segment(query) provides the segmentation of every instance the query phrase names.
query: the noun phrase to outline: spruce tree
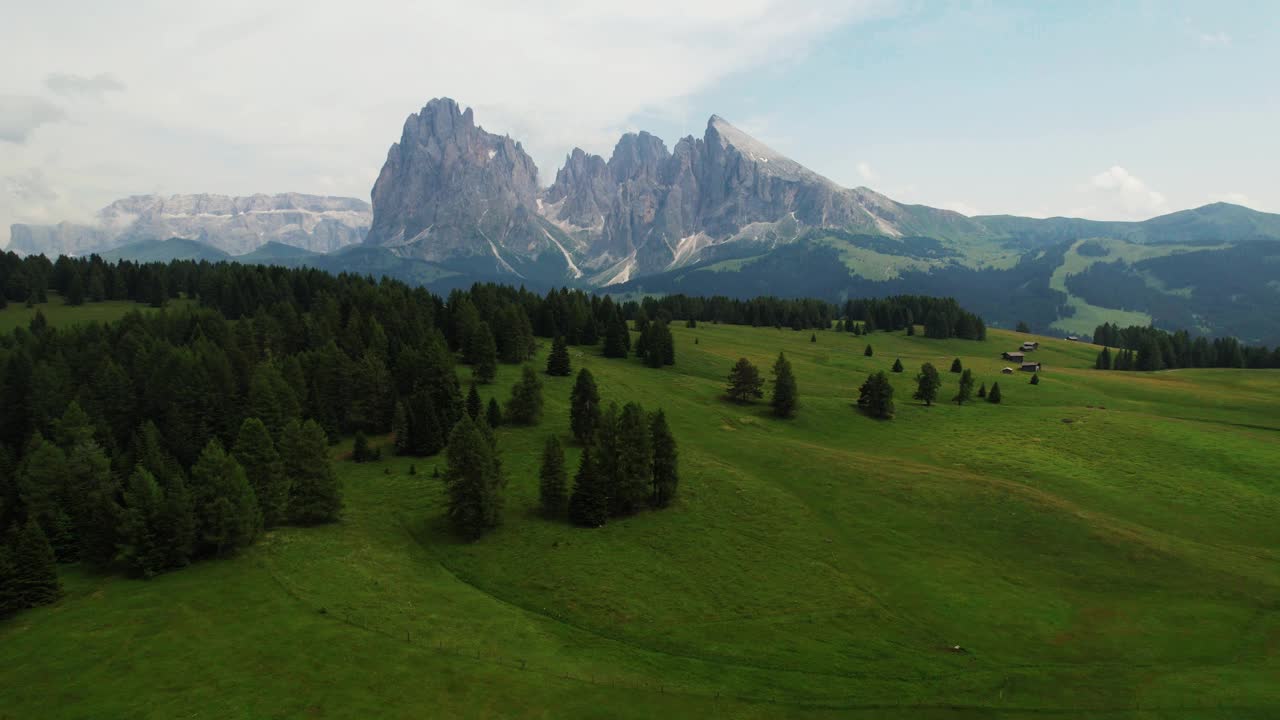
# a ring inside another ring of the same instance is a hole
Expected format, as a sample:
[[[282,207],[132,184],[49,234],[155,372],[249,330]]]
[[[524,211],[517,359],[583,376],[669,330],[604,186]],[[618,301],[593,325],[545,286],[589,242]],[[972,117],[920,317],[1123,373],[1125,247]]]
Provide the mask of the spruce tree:
[[[1030,381],[1030,385],[1036,385],[1040,384],[1040,379],[1038,373],[1034,373]]]
[[[763,398],[763,381],[757,368],[748,360],[744,357],[739,359],[732,368],[728,378],[729,382],[726,392],[728,398],[735,402],[746,403],[755,398]]]
[[[974,383],[971,371],[966,369],[962,372],[957,393],[953,400],[959,405],[963,405],[963,403],[971,399]]]
[[[260,419],[250,417],[242,423],[232,453],[236,460],[241,466],[254,491],[262,517],[263,526],[269,528],[284,523],[287,519],[290,484],[285,472],[283,463],[265,424]],[[360,438],[364,433],[356,433]]]
[[[993,383],[992,387],[986,398],[989,403],[998,404],[1001,402],[1001,393],[999,383]]]
[[[654,415],[651,422],[651,432],[653,456],[653,482],[651,502],[655,507],[666,507],[673,501],[678,485],[678,455],[676,443],[667,423],[664,412],[660,409]]]
[[[511,396],[508,401],[504,415],[508,422],[519,425],[534,425],[540,420],[543,403],[541,382],[531,366],[524,366],[522,373],[522,379],[513,386]]]
[[[381,454],[379,450],[372,448],[367,436],[361,431],[357,431],[354,436],[353,443],[352,460],[357,463],[371,462],[380,459]]]
[[[547,362],[546,371],[548,375],[568,377],[571,373],[571,363],[568,348],[565,340],[563,336],[557,336],[554,340]]]
[[[9,552],[9,563],[12,569],[8,586],[19,607],[35,607],[56,601],[61,595],[61,587],[57,574],[54,553],[39,524],[33,519],[29,519],[16,534]]]
[[[904,367],[901,362],[900,358],[896,359],[892,368],[893,373],[901,373],[904,371]]]
[[[586,527],[600,527],[606,523],[609,515],[609,499],[607,486],[597,467],[591,447],[586,447],[582,453],[569,505],[569,518],[574,524]]]
[[[593,376],[587,368],[581,368],[578,374],[571,396],[570,422],[574,437],[579,443],[588,444],[592,439],[600,419],[600,399]]]
[[[191,469],[191,489],[194,510],[197,550],[207,553],[222,554],[247,545],[254,539],[262,525],[261,515],[255,495],[243,469],[235,459],[224,451],[220,443],[215,438],[208,443]]]
[[[551,434],[546,440],[539,474],[540,480],[539,491],[542,510],[546,516],[556,518],[561,517],[565,511],[568,493],[566,468],[563,448],[557,436]]]
[[[480,323],[476,338],[475,361],[473,365],[473,379],[480,384],[490,384],[495,379],[497,370],[498,354],[493,332],[490,329],[488,323]]]
[[[815,343],[817,342],[816,333],[812,333],[814,334],[811,334],[811,343]]]
[[[912,397],[923,402],[929,407],[937,398],[938,391],[941,385],[940,377],[935,367],[927,362],[921,365],[921,370],[917,377],[917,388]]]
[[[651,429],[642,407],[638,403],[629,402],[622,408],[617,425],[617,445],[615,460],[613,490],[610,500],[611,513],[616,516],[628,515],[637,511],[648,502],[652,494],[653,474],[652,464]]]
[[[392,430],[394,437],[394,446],[397,454],[402,455],[411,454],[411,444],[408,414],[405,403],[397,400],[394,412]]]
[[[868,357],[872,357],[874,353],[872,346],[869,343],[864,350],[864,356]]]
[[[604,356],[610,358],[627,358],[630,343],[629,333],[626,322],[622,319],[615,306],[611,304],[608,316],[606,320],[605,337],[603,349]]]
[[[867,379],[859,389],[858,405],[871,417],[881,419],[889,419],[894,415],[893,388],[886,373],[879,371],[869,375]]]
[[[464,417],[454,427],[447,446],[445,480],[448,497],[447,516],[452,527],[458,535],[468,540],[476,540],[499,524],[503,502],[502,491],[505,484],[493,445],[482,428],[468,417]]]
[[[987,397],[987,389],[984,381],[980,386],[976,394],[978,398],[982,399]]]
[[[466,402],[467,415],[473,420],[479,420],[484,410],[482,400],[478,392],[475,382],[473,381],[470,385]]]
[[[1111,354],[1108,347],[1104,347],[1097,357],[1095,364],[1095,369],[1106,370],[1112,370],[1112,363]]]
[[[294,421],[287,425],[281,437],[280,451],[285,473],[291,483],[289,497],[289,514],[292,524],[311,525],[337,521],[342,508],[341,485],[332,467],[328,451],[328,440],[323,430],[315,421],[309,420],[304,423]]]
[[[798,392],[795,378],[790,364],[781,351],[773,367],[773,391],[771,403],[774,415],[781,418],[790,418],[794,416],[798,408]]]
[[[963,370],[961,362],[959,358],[955,358],[952,363],[950,368],[950,372],[960,374]]]
[[[503,418],[500,406],[496,398],[491,398],[488,403],[485,419],[490,428],[495,429],[502,424]]]
[[[124,509],[121,519],[119,557],[133,573],[145,578],[150,578],[167,568],[168,558],[161,531],[165,511],[164,494],[154,476],[142,466],[138,466],[131,475],[124,494]]]

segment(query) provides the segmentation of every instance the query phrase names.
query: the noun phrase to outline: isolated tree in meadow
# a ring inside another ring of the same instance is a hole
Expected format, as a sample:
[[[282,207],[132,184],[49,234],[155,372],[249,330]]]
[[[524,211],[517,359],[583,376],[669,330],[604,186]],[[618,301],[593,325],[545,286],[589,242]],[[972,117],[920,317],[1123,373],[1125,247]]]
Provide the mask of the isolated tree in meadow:
[[[510,423],[521,425],[534,425],[540,420],[543,404],[541,381],[531,366],[525,366],[522,371],[522,378],[513,386],[510,398],[507,403],[504,417]]]
[[[586,527],[599,527],[605,524],[609,516],[609,504],[608,487],[604,477],[600,474],[594,458],[593,450],[590,446],[585,448],[581,456],[569,505],[569,518],[574,524]]]
[[[555,434],[548,436],[544,448],[539,476],[540,480],[539,492],[542,511],[549,517],[559,517],[564,513],[568,496],[567,477],[563,447]]]
[[[290,480],[289,516],[292,522],[301,525],[312,525],[337,521],[342,508],[342,495],[340,482],[332,467],[329,455],[327,438],[322,428],[315,421],[309,420],[304,423],[292,422],[285,428],[279,445],[286,475]]]
[[[929,362],[922,364],[920,373],[916,377],[918,386],[912,398],[922,401],[926,406],[930,406],[937,398],[938,391],[941,385],[940,377],[935,367]]]
[[[1097,357],[1095,364],[1095,369],[1106,370],[1112,370],[1112,361],[1111,354],[1108,347],[1104,347]]]
[[[503,500],[502,493],[505,482],[496,454],[496,449],[482,428],[467,416],[455,425],[450,435],[446,453],[447,463],[444,477],[448,496],[447,516],[454,531],[465,539],[476,540],[500,523]]]
[[[740,403],[748,403],[754,398],[763,398],[763,381],[757,368],[746,358],[740,358],[732,368],[728,378],[729,382],[726,393],[730,400]]]
[[[1001,402],[1001,393],[999,383],[995,382],[992,387],[986,398],[989,403],[998,404]]]
[[[858,405],[871,417],[881,419],[889,419],[894,415],[893,388],[886,373],[879,371],[871,374],[859,389]]]
[[[546,369],[546,374],[554,376],[561,376],[568,377],[571,373],[571,362],[567,344],[563,336],[557,336],[553,341],[552,348],[548,357]]]
[[[7,601],[14,604],[19,608],[33,607],[54,602],[61,596],[62,590],[57,574],[54,553],[38,523],[29,518],[16,533],[8,552],[9,578],[5,584],[12,597]]]
[[[262,525],[261,513],[256,497],[244,471],[234,457],[226,453],[219,442],[215,438],[207,444],[192,468],[190,486],[194,509],[197,549],[206,553],[222,554],[247,545],[255,538]]]
[[[957,393],[953,400],[959,405],[963,405],[963,403],[971,399],[974,383],[971,371],[966,369],[962,372]]]
[[[811,343],[815,343],[817,342],[816,333],[812,333],[811,336]]]
[[[963,369],[961,361],[958,357],[953,360],[950,368],[950,372],[960,374],[958,373],[962,373]]]
[[[773,391],[770,403],[773,409],[774,415],[781,418],[790,418],[794,416],[798,408],[798,392],[795,378],[790,364],[781,351],[772,369],[773,377]]]
[[[984,381],[980,386],[976,394],[978,398],[987,398],[987,389]]]
[[[264,527],[273,527],[287,521],[290,482],[285,473],[284,465],[265,424],[257,418],[249,417],[243,421],[231,453],[243,469],[254,491],[261,513]],[[357,433],[357,438],[363,437],[363,433]]]
[[[592,373],[586,368],[581,368],[578,374],[571,395],[570,423],[575,440],[583,444],[589,443],[593,437],[600,420],[600,399]]]
[[[1038,373],[1034,373],[1030,381],[1030,385],[1036,385],[1040,384],[1040,379]]]
[[[652,494],[653,473],[652,466],[653,458],[651,442],[651,428],[642,407],[638,403],[628,402],[622,409],[618,417],[616,434],[617,440],[610,507],[611,513],[616,516],[632,514],[647,503]]]
[[[663,411],[659,409],[653,416],[651,422],[651,431],[653,458],[652,466],[653,476],[651,502],[655,507],[666,507],[674,500],[678,484],[678,453],[675,439],[670,430]]]
[[[484,407],[474,380],[470,385],[466,402],[466,408],[468,416],[474,420],[478,420],[484,411]]]
[[[864,356],[871,357],[875,354],[872,347],[869,343],[864,350]]]
[[[491,398],[488,403],[485,418],[486,422],[491,429],[495,429],[502,424],[503,418],[500,406],[496,398]]]
[[[892,372],[897,373],[901,373],[904,371],[904,367],[900,359],[896,359],[892,367]]]

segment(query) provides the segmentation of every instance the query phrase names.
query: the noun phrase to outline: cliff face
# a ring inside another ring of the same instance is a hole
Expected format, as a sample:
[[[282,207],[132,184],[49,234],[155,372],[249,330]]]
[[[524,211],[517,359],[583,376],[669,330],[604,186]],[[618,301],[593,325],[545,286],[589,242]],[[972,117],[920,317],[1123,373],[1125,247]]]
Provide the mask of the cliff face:
[[[61,224],[44,226],[19,224],[12,226],[10,249],[27,253],[42,253],[49,255],[100,252],[143,240],[163,240],[174,237],[201,241],[232,255],[246,254],[272,241],[317,252],[327,252],[362,241],[371,221],[371,208],[366,202],[351,198],[288,194],[239,197],[206,194],[165,196],[136,196],[119,200],[102,209],[92,225]]]

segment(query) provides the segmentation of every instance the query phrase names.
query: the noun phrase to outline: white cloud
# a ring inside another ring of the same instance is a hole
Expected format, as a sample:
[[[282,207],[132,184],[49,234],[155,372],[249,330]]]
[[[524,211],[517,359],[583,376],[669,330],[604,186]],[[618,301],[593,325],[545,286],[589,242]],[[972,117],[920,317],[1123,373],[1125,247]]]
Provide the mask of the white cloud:
[[[109,13],[73,12],[68,0],[24,4],[0,29],[0,91],[105,93],[127,77],[129,90],[114,101],[71,110],[78,122],[46,125],[59,117],[51,103],[26,108],[24,123],[9,119],[0,108],[0,138],[31,143],[32,151],[0,158],[0,171],[42,166],[77,203],[98,207],[124,194],[149,191],[242,193],[316,190],[367,197],[379,165],[408,115],[436,96],[449,96],[474,109],[481,125],[522,140],[548,183],[567,151],[578,143],[593,152],[607,152],[635,117],[680,113],[682,102],[733,74],[783,65],[803,56],[814,43],[843,26],[893,11],[895,0],[654,0],[642,3],[626,0],[524,2],[481,0],[460,3],[369,0],[365,2],[228,0],[212,4],[177,4],[155,0],[135,0]],[[47,76],[62,68],[111,67],[115,76]],[[0,241],[8,220],[0,216]]]
[[[1210,202],[1222,202],[1245,206],[1251,206],[1251,199],[1247,195],[1237,192],[1228,192],[1224,193],[1216,193],[1210,195]]]
[[[1071,214],[1096,219],[1144,219],[1167,212],[1169,208],[1167,200],[1163,194],[1151,188],[1143,181],[1118,164],[1090,178],[1079,190],[1089,197],[1089,204],[1075,209]]]
[[[1201,32],[1196,35],[1199,43],[1202,48],[1211,49],[1221,49],[1230,48],[1233,43],[1232,37],[1227,33],[1223,31],[1218,31],[1209,33]]]
[[[861,161],[856,164],[856,170],[863,182],[876,182],[879,178],[879,177],[870,164],[865,161]]]
[[[65,73],[52,73],[45,78],[45,85],[54,93],[65,96],[84,96],[95,99],[99,99],[108,92],[120,92],[125,90],[125,86],[110,73],[101,73],[91,77]]]
[[[943,203],[942,208],[954,211],[969,217],[984,214],[975,207],[963,201],[954,200]]]
[[[60,107],[39,97],[26,95],[0,95],[0,141],[22,144],[28,141],[34,131],[41,126],[65,119],[66,114]]]

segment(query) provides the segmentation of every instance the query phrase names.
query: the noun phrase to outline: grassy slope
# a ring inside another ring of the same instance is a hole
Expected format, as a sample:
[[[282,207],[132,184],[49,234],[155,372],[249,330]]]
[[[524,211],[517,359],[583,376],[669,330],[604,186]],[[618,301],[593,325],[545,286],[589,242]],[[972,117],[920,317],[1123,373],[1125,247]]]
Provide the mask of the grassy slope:
[[[112,322],[135,310],[146,311],[150,309],[150,305],[128,301],[107,301],[95,303],[87,302],[79,307],[68,306],[56,292],[48,292],[49,301],[28,309],[24,303],[11,301],[6,308],[0,310],[0,334],[10,333],[16,327],[26,328],[34,317],[37,309],[42,312],[51,327],[57,327],[90,322]],[[184,300],[173,300],[169,304],[185,302]]]
[[[148,582],[66,573],[68,599],[0,625],[0,712],[22,717],[702,717],[854,716],[863,717],[1272,717],[1280,706],[1280,486],[1276,482],[1279,372],[1185,371],[1143,375],[1087,371],[1097,348],[1047,339],[1037,356],[1047,366],[1040,387],[999,373],[999,353],[1025,337],[997,331],[986,344],[875,334],[875,358],[862,357],[866,338],[720,326],[676,329],[679,365],[661,372],[574,352],[574,364],[591,366],[606,397],[665,407],[681,444],[682,489],[678,505],[585,531],[541,519],[535,514],[537,455],[546,432],[565,432],[570,378],[546,378],[547,417],[540,427],[498,433],[510,482],[505,526],[475,545],[454,542],[441,524],[441,489],[429,470],[443,460],[391,459],[364,467],[343,462],[349,509],[339,526],[274,531],[238,558],[204,564]],[[763,406],[735,407],[719,399],[728,365],[740,355],[766,366],[781,348],[794,362],[805,407],[791,423],[772,420]],[[921,407],[909,401],[909,374],[925,359],[942,368],[948,398],[958,377],[944,372],[956,354],[985,381],[1000,380],[1006,404]],[[864,419],[849,404],[867,371],[886,368],[900,356],[910,373],[895,377],[899,417],[887,423]],[[506,366],[490,391],[505,394],[517,371]]]

